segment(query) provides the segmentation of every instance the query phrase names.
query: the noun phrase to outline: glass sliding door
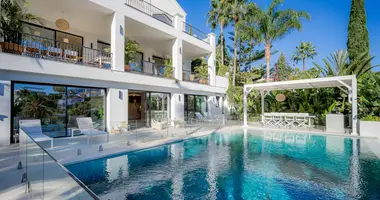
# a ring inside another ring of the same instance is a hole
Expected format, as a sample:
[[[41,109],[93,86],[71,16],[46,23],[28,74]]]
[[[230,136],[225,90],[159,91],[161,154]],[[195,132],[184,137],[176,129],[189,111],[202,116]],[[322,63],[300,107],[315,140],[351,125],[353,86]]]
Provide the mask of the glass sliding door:
[[[20,119],[40,119],[43,133],[53,138],[66,137],[71,136],[68,128],[78,128],[76,121],[76,118],[81,117],[91,117],[95,128],[99,130],[106,130],[105,123],[105,115],[104,110],[106,101],[105,100],[105,89],[77,87],[72,87],[57,85],[18,83],[13,83],[13,95],[12,116],[14,133],[18,133],[18,124]]]
[[[159,121],[167,121],[169,116],[168,109],[170,105],[168,102],[170,98],[170,94],[153,92],[139,91],[135,91],[129,90],[129,97],[128,116],[130,124],[137,124],[137,128],[146,127],[151,127],[152,120]]]
[[[191,95],[185,95],[185,103],[184,108],[185,120],[189,120],[195,118],[195,113],[198,112],[202,114],[208,112],[207,100],[207,96]]]

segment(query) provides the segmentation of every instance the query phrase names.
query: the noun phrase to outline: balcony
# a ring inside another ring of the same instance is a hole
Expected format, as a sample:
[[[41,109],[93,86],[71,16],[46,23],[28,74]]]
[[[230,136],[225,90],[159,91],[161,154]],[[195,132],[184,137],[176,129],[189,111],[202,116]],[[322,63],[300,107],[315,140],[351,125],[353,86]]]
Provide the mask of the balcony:
[[[171,15],[160,9],[145,1],[139,0],[126,0],[125,6],[126,5],[140,11],[166,24],[174,27],[174,17]]]
[[[112,58],[112,54],[108,52],[89,48],[73,44],[63,42],[26,33],[22,33],[15,37],[16,39],[11,42],[7,42],[0,38],[0,48],[1,52],[15,54],[19,55],[50,60],[94,67],[107,69],[111,69]]]
[[[209,79],[209,75],[207,78],[200,78],[197,73],[187,70],[183,69],[183,81],[197,83],[201,84],[210,85]]]
[[[189,24],[188,24],[184,22],[183,23],[183,32],[184,32],[202,41],[208,43],[206,44],[210,44],[209,36],[205,33]]]
[[[130,62],[128,66],[127,64],[125,67],[125,71],[128,72],[138,73],[141,74],[165,78],[164,75],[165,70],[165,66],[163,65],[150,62],[146,61],[139,61],[135,62]]]

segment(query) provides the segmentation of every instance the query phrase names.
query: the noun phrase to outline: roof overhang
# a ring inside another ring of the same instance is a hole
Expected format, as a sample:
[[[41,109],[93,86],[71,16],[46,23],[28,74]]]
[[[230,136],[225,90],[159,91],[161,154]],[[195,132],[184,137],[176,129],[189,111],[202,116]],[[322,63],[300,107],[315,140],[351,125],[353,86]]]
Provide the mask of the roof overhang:
[[[342,76],[330,77],[310,79],[295,80],[289,81],[272,82],[264,83],[250,84],[246,84],[245,83],[244,88],[251,90],[271,91],[276,90],[286,90],[301,89],[322,88],[345,87],[349,89],[350,89],[354,80],[356,83],[356,79],[355,75],[351,75],[349,76]]]

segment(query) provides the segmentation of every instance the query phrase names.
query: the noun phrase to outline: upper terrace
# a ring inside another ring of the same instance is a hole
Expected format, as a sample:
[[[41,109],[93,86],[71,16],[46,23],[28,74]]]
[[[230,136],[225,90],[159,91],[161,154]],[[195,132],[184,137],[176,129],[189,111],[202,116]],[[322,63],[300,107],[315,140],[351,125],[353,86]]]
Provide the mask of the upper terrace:
[[[194,77],[190,65],[191,59],[211,55],[215,49],[210,42],[210,36],[186,23],[185,16],[173,13],[177,11],[170,8],[164,8],[167,12],[157,6],[159,1],[154,5],[144,1],[136,0],[127,0],[120,5],[112,4],[108,1],[96,0],[87,1],[81,0],[77,1],[73,0],[64,1],[32,0],[27,10],[43,19],[43,25],[26,24],[27,29],[17,37],[17,42],[6,42],[1,44],[2,51],[21,55],[95,67],[162,77],[165,69],[164,60],[169,60],[177,56],[178,52],[173,51],[175,41],[180,38],[181,42],[179,63],[183,63],[181,71],[182,77],[174,77],[180,80],[187,80],[209,84],[213,81],[202,81]],[[129,63],[124,63],[124,55],[114,55],[115,49],[124,49],[122,42],[113,41],[116,28],[112,26],[117,12],[124,14],[123,18],[124,24],[117,33],[139,44],[138,57]],[[59,29],[55,23],[57,19],[65,19],[69,24],[69,30]],[[122,5],[122,11],[116,10]]]

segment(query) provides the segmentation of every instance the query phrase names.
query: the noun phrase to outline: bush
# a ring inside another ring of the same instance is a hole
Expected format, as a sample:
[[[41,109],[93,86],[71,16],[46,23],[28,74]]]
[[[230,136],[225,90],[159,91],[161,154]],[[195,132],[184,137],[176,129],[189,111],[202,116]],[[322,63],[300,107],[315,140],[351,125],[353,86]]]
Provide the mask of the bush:
[[[364,117],[360,120],[365,121],[379,121],[380,123],[380,116],[368,115]]]

